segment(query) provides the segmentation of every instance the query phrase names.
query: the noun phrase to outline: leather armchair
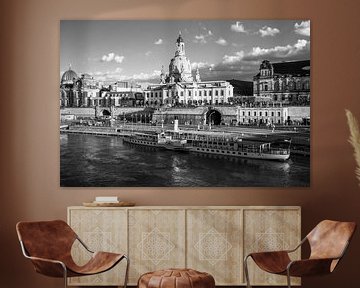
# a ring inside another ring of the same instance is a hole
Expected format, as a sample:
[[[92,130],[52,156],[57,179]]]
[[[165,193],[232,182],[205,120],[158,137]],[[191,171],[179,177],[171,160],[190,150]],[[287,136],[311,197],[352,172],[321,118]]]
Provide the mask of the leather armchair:
[[[47,276],[54,277],[64,278],[64,287],[67,288],[67,277],[73,277],[86,276],[101,273],[109,270],[116,266],[121,260],[125,259],[127,263],[125,275],[124,288],[126,288],[128,276],[129,260],[125,254],[121,254],[106,252],[92,252],[65,221],[58,220],[52,221],[28,222],[21,222],[17,223],[16,228],[21,247],[23,254],[26,258],[31,260],[36,272]],[[74,261],[71,255],[71,247],[75,241],[79,241],[82,245],[91,255],[90,259],[84,266],[78,266]]]
[[[301,242],[298,246],[291,250],[250,253],[244,258],[244,271],[247,284],[247,287],[251,287],[249,277],[247,262],[249,258],[252,258],[259,268],[269,273],[287,276],[288,287],[291,288],[291,276],[298,277],[302,277],[329,274],[333,272],[339,262],[345,253],[356,228],[356,223],[352,222],[341,222],[328,220],[324,220],[317,225]],[[309,259],[291,260],[289,254],[295,251],[303,245],[307,241],[309,242],[311,253]]]

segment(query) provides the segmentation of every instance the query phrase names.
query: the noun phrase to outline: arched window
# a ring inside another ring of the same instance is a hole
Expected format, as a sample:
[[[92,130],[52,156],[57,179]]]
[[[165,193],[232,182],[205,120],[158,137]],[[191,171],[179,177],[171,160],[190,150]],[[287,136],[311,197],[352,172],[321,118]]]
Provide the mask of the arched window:
[[[291,81],[289,83],[289,90],[294,90],[294,83],[295,82]]]
[[[280,89],[279,85],[279,81],[276,81],[274,84],[274,89],[275,91],[279,91],[279,87]]]
[[[309,90],[309,81],[304,81],[303,84],[303,89],[305,90]]]

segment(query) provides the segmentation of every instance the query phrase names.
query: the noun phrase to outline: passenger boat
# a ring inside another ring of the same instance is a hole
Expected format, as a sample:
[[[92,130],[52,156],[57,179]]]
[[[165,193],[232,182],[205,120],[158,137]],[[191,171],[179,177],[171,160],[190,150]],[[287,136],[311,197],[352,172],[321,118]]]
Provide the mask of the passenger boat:
[[[223,137],[192,133],[185,133],[182,131],[169,130],[164,132],[151,134],[143,133],[136,133],[124,139],[125,142],[141,145],[161,148],[174,151],[185,152],[191,152],[222,155],[226,156],[248,158],[255,159],[284,161],[288,160],[290,156],[290,151],[291,139],[280,140],[271,142],[262,142],[234,137]]]
[[[123,141],[129,143],[141,145],[145,146],[158,147],[163,147],[166,142],[166,137],[160,133],[161,134],[155,133],[150,134],[146,133],[134,133],[133,135],[124,138]]]
[[[124,138],[124,142],[141,145],[154,147],[163,148],[169,150],[182,152],[186,152],[190,151],[190,147],[187,146],[187,140],[183,139],[172,139],[171,136],[167,135],[163,132],[161,133],[156,133],[152,134],[144,133],[135,133],[128,137]]]
[[[183,152],[189,152],[191,149],[192,148],[188,145],[187,140],[183,139],[169,139],[163,146],[165,149],[174,151]]]
[[[290,158],[290,151],[291,139],[287,139],[268,142],[263,142],[246,139],[240,139],[236,136],[233,137],[229,136],[227,137],[223,135],[212,136],[211,134],[206,133],[168,130],[165,134],[172,139],[182,139],[187,141],[186,146],[190,152],[224,155],[228,156],[237,157],[257,159],[285,161]]]
[[[235,141],[227,141],[211,140],[207,141],[202,140],[192,141],[190,151],[199,153],[214,154],[238,157],[247,158],[269,160],[273,160],[286,161],[290,156],[290,142],[284,142],[282,145],[280,142],[276,143],[262,143],[255,141],[248,141],[250,140],[243,141],[239,140]]]

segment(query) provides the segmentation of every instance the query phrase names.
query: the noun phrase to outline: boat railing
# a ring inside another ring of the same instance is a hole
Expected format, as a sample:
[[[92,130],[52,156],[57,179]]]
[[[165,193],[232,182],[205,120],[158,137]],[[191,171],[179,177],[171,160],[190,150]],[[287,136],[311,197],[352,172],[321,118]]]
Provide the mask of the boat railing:
[[[269,150],[263,151],[264,154],[269,154],[282,155],[286,155],[290,154],[290,150],[288,149],[276,148],[272,148]]]

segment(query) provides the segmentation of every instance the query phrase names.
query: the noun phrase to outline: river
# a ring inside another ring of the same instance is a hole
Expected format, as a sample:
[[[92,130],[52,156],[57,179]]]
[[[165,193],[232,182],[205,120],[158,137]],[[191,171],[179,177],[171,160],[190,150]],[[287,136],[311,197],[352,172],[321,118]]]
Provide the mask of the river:
[[[76,134],[60,134],[60,187],[178,187],[305,187],[310,185],[310,157],[293,156],[286,162],[281,162],[236,158],[219,155],[212,155],[175,152],[125,143],[117,136],[100,136]]]

